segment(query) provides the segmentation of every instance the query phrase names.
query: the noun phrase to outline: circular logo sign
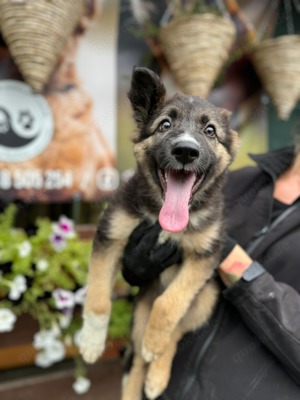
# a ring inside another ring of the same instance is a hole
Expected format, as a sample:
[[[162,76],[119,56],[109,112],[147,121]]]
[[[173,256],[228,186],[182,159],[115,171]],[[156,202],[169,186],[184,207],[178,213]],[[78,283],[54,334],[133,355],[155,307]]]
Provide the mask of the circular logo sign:
[[[102,191],[113,191],[117,189],[119,185],[119,174],[117,170],[108,166],[97,171],[97,177],[96,177],[98,189]]]
[[[9,162],[9,163],[25,161],[30,159],[39,154],[48,146],[53,136],[54,126],[52,113],[45,99],[40,95],[33,93],[31,87],[22,82],[11,80],[4,80],[0,82],[0,161]]]

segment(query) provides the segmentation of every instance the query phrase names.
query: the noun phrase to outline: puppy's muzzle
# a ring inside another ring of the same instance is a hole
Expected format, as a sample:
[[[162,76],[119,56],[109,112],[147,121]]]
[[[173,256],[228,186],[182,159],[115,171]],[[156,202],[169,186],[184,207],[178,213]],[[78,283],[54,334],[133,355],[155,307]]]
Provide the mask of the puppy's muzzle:
[[[182,163],[183,165],[191,163],[195,161],[199,158],[200,154],[200,149],[198,144],[190,141],[181,141],[174,144],[172,149],[171,152],[172,156],[174,156],[178,162]]]

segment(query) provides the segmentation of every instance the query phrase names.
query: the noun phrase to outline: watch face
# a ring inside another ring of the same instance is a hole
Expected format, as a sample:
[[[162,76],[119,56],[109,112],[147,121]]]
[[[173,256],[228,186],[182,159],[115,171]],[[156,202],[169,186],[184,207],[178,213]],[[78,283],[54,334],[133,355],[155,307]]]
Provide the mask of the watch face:
[[[53,136],[54,126],[52,112],[43,96],[33,93],[31,88],[26,84],[22,82],[11,80],[0,81],[0,161],[11,163],[19,162],[28,160],[40,154],[49,144]]]

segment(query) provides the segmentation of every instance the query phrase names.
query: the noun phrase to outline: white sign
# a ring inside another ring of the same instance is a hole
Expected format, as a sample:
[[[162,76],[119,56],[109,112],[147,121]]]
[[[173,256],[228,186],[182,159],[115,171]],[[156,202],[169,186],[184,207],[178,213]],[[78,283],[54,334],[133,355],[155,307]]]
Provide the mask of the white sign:
[[[28,160],[40,154],[48,145],[53,137],[54,127],[52,112],[43,96],[33,93],[31,87],[22,82],[11,80],[4,80],[0,82],[0,161],[14,163]]]

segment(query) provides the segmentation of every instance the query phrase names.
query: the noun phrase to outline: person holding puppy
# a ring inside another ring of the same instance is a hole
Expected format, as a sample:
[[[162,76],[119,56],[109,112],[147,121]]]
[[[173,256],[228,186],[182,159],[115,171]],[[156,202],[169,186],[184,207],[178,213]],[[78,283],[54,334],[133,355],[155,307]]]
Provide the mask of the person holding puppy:
[[[300,277],[299,269],[300,249],[300,139],[295,146],[260,155],[250,156],[256,163],[257,167],[247,167],[229,173],[225,191],[225,216],[228,236],[224,241],[223,255],[218,270],[218,275],[223,291],[214,313],[207,326],[186,335],[179,344],[173,365],[170,384],[159,400],[228,400],[237,399],[258,400],[262,399],[293,400],[299,399],[300,393]],[[171,242],[157,247],[156,242],[161,228],[157,225],[151,226],[145,221],[132,233],[125,250],[123,276],[132,285],[145,286],[172,264],[181,262],[182,252]]]

